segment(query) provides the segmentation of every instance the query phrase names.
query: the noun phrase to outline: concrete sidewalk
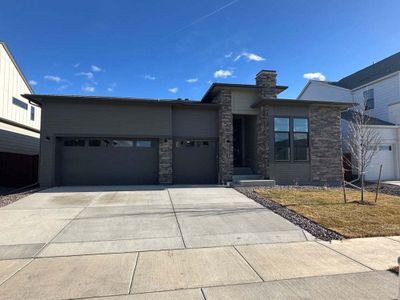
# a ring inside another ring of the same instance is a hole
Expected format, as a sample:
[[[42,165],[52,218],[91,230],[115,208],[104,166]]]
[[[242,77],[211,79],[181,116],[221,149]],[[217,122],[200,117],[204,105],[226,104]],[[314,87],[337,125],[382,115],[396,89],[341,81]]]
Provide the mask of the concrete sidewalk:
[[[328,243],[314,240],[299,228],[232,189],[220,187],[145,187],[57,188],[34,194],[0,210],[0,299],[67,299],[112,296],[118,299],[241,299],[291,298],[340,299],[394,299],[398,294],[398,277],[385,270],[395,265],[400,252],[400,237],[359,239]]]

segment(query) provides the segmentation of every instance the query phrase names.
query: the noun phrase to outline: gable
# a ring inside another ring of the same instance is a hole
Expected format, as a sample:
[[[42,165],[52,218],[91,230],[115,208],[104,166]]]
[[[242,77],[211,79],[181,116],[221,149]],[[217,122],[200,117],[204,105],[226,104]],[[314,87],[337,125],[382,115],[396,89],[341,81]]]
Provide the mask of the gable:
[[[301,93],[297,99],[302,100],[312,100],[331,101],[348,102],[352,102],[352,98],[350,90],[334,86],[333,86],[327,82],[309,81],[309,82]]]

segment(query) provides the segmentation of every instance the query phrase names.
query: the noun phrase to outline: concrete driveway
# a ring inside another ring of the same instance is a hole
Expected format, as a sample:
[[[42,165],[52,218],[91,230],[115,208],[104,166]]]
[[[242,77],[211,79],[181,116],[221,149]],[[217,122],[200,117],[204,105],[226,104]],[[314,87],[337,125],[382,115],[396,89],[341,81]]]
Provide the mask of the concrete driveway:
[[[329,244],[315,241],[309,234],[234,190],[222,187],[159,187],[137,187],[75,187],[50,189],[31,195],[0,210],[0,294],[2,299],[63,299],[108,296],[115,296],[119,299],[240,299],[248,297],[256,299],[279,296],[285,298],[289,297],[328,298],[338,297],[336,286],[340,286],[346,298],[391,297],[396,294],[396,277],[385,270],[400,251],[400,241],[399,237],[385,238],[378,242],[366,239],[362,247],[364,256],[359,258],[353,250],[360,244],[337,243]],[[378,261],[368,257],[368,250],[371,254],[378,250],[381,256]]]

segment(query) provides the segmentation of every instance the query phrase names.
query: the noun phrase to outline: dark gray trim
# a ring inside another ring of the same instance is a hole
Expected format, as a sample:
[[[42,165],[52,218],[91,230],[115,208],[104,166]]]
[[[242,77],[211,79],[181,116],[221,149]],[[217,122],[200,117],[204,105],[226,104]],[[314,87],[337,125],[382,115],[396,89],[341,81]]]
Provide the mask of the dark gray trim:
[[[134,104],[151,104],[173,106],[197,106],[205,108],[209,108],[218,109],[219,105],[212,103],[202,103],[199,101],[187,100],[165,99],[136,98],[120,97],[94,96],[67,95],[60,95],[26,94],[21,95],[27,99],[31,101],[40,105],[45,101],[77,101],[100,102],[109,102],[109,104],[121,103]]]
[[[28,130],[33,132],[40,133],[40,131],[39,130],[32,127],[15,122],[4,118],[0,117],[0,122],[17,127]]]
[[[303,105],[301,106],[310,105],[333,106],[342,107],[340,108],[347,109],[351,107],[354,106],[354,103],[347,102],[327,101],[306,100],[288,99],[281,99],[277,98],[279,99],[267,99],[261,100],[251,106],[253,108],[257,108],[264,105],[272,105],[270,106],[277,105]]]
[[[260,87],[256,85],[244,84],[221,83],[220,83],[213,83],[204,95],[201,101],[203,103],[207,103],[211,102],[213,98],[217,95],[220,89],[227,88],[242,88],[255,89],[259,89]],[[277,89],[276,93],[278,94],[282,92],[288,88],[288,86],[283,86],[277,85],[276,88]]]

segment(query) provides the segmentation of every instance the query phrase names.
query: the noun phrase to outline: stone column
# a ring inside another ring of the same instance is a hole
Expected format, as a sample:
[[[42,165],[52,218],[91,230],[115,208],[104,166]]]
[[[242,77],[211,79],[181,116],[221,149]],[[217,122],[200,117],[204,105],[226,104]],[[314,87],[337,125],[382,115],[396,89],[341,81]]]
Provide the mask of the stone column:
[[[229,181],[232,181],[233,169],[233,117],[231,107],[231,90],[222,90],[218,96],[215,102],[220,104],[219,115],[219,147],[218,151],[219,155],[219,172],[218,179],[219,183],[224,184]]]
[[[269,128],[270,128],[269,119],[269,107],[266,105],[264,105],[259,108],[259,112],[257,116],[257,173],[261,174],[265,178],[269,178],[270,143]],[[261,99],[276,99],[276,78],[277,76],[276,71],[270,70],[261,70],[256,76],[256,84],[259,88],[259,94]]]
[[[173,178],[172,153],[173,141],[169,138],[164,138],[159,140],[159,183],[162,184],[172,184],[173,182]]]
[[[341,112],[339,108],[333,107],[312,105],[310,108],[309,119],[310,127],[309,131],[310,139],[310,152],[311,174],[311,180],[320,183],[337,184],[341,181],[342,175],[342,162],[341,158],[342,154],[341,147],[341,133],[340,118]]]
[[[265,105],[261,106],[257,118],[257,173],[261,175],[265,178],[269,178],[269,161],[270,157],[269,140],[269,107]]]

